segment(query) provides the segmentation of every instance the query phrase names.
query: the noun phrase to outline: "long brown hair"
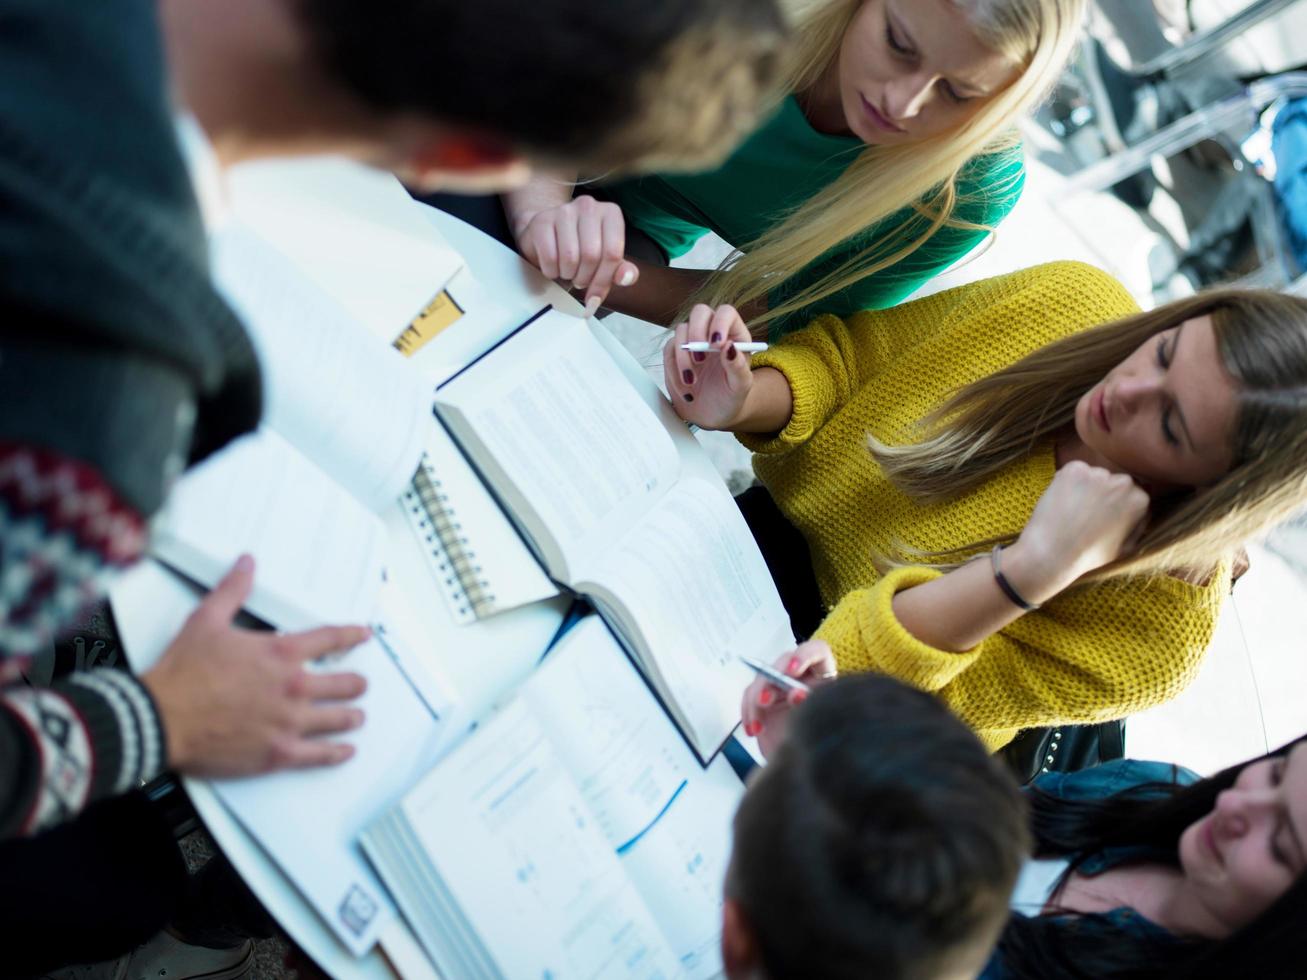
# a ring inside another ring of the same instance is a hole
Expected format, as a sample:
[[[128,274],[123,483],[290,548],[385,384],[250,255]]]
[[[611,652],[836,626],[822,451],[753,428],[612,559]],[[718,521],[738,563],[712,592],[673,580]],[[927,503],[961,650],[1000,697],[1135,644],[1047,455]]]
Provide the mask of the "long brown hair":
[[[1089,389],[1150,338],[1185,321],[1210,313],[1222,364],[1237,383],[1237,414],[1232,435],[1232,469],[1215,483],[1155,500],[1149,524],[1134,550],[1094,573],[1093,579],[1182,569],[1211,570],[1220,558],[1282,520],[1307,502],[1307,300],[1268,291],[1228,289],[1210,291],[1079,333],[1045,346],[1010,366],[965,386],[922,422],[923,439],[911,444],[893,447],[870,437],[871,452],[895,486],[921,501],[944,499],[966,492],[1011,465],[1073,423],[1076,403]],[[973,542],[940,559],[952,565],[994,542]]]

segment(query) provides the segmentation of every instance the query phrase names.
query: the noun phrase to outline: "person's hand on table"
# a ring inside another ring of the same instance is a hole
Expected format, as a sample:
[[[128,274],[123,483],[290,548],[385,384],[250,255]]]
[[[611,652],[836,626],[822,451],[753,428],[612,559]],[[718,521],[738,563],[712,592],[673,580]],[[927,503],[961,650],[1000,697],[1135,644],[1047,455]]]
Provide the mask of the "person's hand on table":
[[[806,693],[801,691],[787,691],[759,677],[744,690],[741,712],[745,735],[756,736],[763,755],[769,758],[786,737],[790,710],[806,699]],[[828,644],[820,640],[811,640],[799,645],[795,650],[776,659],[774,666],[787,675],[803,682],[811,688],[834,680],[837,672],[834,656]]]
[[[356,646],[371,635],[365,626],[329,626],[291,635],[241,629],[232,624],[253,586],[254,560],[245,555],[196,609],[156,665],[140,678],[157,703],[165,732],[169,767],[191,776],[217,777],[250,775],[284,769],[342,763],[354,753],[352,746],[315,737],[354,730],[364,722],[362,711],[345,703],[363,694],[367,681],[357,673],[318,673],[305,669],[308,661]]]
[[[744,410],[753,383],[750,356],[735,349],[734,343],[752,341],[749,330],[735,308],[727,304],[714,308],[701,304],[692,308],[688,321],[677,325],[663,351],[664,379],[669,397],[680,418],[706,429],[719,430],[733,428]],[[681,349],[682,345],[690,342],[705,342],[724,349],[719,353],[692,353]]]
[[[587,314],[592,315],[606,300],[613,287],[626,287],[635,283],[639,275],[639,267],[625,258],[625,221],[620,207],[614,203],[596,201],[592,196],[580,195],[561,205],[536,211],[523,211],[515,216],[514,234],[523,257],[549,278],[584,293]]]

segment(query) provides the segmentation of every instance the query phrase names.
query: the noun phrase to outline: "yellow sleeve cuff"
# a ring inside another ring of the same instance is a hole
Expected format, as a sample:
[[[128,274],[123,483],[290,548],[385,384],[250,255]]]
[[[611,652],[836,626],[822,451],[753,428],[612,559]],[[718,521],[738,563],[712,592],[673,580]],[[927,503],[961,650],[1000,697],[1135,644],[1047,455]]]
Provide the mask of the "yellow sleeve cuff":
[[[789,423],[776,435],[736,434],[739,441],[752,452],[762,454],[781,454],[805,442],[851,397],[853,388],[847,369],[849,354],[846,326],[838,318],[827,315],[818,318],[807,328],[789,336],[763,353],[753,356],[751,366],[755,369],[770,367],[782,372],[789,384],[792,398],[792,411]]]
[[[920,641],[903,627],[894,614],[892,602],[897,593],[932,580],[944,574],[937,570],[918,567],[906,567],[893,570],[872,587],[847,594],[827,617],[815,635],[831,645],[840,671],[872,671],[893,676],[919,689],[932,692],[939,691],[973,663],[979,654],[980,647],[961,653],[937,649]]]

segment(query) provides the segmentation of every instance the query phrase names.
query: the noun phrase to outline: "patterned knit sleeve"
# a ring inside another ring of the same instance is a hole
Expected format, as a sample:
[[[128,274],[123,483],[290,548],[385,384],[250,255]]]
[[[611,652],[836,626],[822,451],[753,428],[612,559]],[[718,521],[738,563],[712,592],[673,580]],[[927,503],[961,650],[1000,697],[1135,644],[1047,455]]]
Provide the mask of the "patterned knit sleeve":
[[[938,577],[939,571],[909,567],[892,571],[873,587],[847,594],[823,623],[816,636],[830,642],[842,671],[872,670],[888,674],[937,695],[980,736],[992,752],[1003,746],[1023,728],[1103,721],[1122,717],[1172,698],[1191,681],[1211,640],[1223,593],[1228,590],[1228,568],[1223,566],[1207,586],[1199,588],[1166,576],[1145,583],[1103,584],[1060,595],[1038,611],[1024,616],[970,650],[956,653],[929,647],[904,629],[892,611],[895,593]]]
[[[154,704],[142,684],[120,671],[105,669],[78,674],[50,689],[30,688],[19,675],[31,655],[50,643],[56,629],[98,594],[105,571],[139,557],[144,541],[143,520],[120,500],[92,468],[45,450],[0,442],[0,837],[31,833],[72,816],[94,798],[121,792],[160,772],[166,756],[163,734]]]
[[[67,820],[97,798],[120,794],[156,776],[165,767],[166,749],[163,732],[153,700],[140,682],[118,669],[102,668],[78,674],[45,690],[15,684],[0,690],[0,827],[0,838],[28,835]]]

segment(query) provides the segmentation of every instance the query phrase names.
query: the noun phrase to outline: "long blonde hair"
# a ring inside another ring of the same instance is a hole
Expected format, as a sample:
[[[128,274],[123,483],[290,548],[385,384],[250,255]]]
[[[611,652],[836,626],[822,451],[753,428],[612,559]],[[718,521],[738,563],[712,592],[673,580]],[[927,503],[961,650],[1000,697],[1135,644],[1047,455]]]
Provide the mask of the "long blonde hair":
[[[1135,549],[1088,577],[1097,579],[1185,570],[1209,572],[1221,558],[1307,504],[1307,300],[1268,291],[1227,289],[1211,291],[1067,337],[1038,350],[1010,366],[963,387],[920,425],[925,437],[910,445],[891,446],[870,438],[871,452],[892,483],[920,501],[941,500],[968,492],[1073,424],[1076,403],[1085,393],[1148,339],[1189,319],[1211,314],[1220,360],[1237,384],[1237,412],[1231,439],[1233,468],[1215,483],[1154,500],[1150,521]],[[954,565],[995,542],[986,540],[959,547],[950,555],[933,555],[941,566]]]
[[[976,156],[1016,146],[1015,123],[1052,88],[1075,44],[1086,0],[949,0],[966,9],[979,41],[1024,68],[1019,77],[956,130],[903,146],[865,148],[838,179],[782,217],[775,226],[728,257],[678,315],[682,320],[695,303],[749,305],[765,299],[771,290],[840,245],[882,219],[911,205],[916,218],[869,243],[837,268],[751,320],[751,329],[763,334],[771,321],[789,316],[909,256],[943,227],[980,228],[957,218],[959,171]],[[843,36],[864,0],[784,0],[796,34],[781,93],[788,94],[809,89],[838,56]],[[1010,192],[1011,188],[990,188],[990,193]]]

